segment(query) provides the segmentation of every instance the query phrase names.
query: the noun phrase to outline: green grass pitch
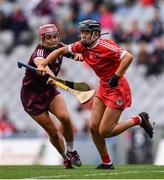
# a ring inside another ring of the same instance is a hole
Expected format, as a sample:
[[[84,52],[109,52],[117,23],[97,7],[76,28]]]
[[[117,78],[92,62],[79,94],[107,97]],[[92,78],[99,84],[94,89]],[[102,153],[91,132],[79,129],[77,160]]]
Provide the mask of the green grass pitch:
[[[66,170],[61,166],[41,166],[37,165],[33,166],[25,166],[21,165],[23,166],[0,166],[0,179],[164,179],[164,166],[146,165],[115,165],[115,170],[95,170],[95,166],[91,165],[84,165],[80,167],[73,169]]]

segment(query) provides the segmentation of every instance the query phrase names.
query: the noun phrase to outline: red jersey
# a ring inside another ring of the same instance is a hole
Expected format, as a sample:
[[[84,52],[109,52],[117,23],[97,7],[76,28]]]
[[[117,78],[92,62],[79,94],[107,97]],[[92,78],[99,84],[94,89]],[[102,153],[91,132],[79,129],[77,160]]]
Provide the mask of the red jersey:
[[[72,44],[68,45],[69,52],[80,53],[83,55],[83,59],[95,72],[100,79],[100,85],[97,91],[96,96],[99,97],[106,106],[112,109],[125,109],[125,108],[130,106],[131,104],[131,93],[130,88],[128,82],[124,76],[122,76],[119,80],[118,86],[115,88],[111,88],[108,83],[109,80],[119,67],[121,60],[125,54],[127,52],[113,41],[106,39],[99,39],[95,45],[95,46],[91,48],[85,47],[79,42],[76,42]]]
[[[83,61],[84,61],[91,66],[91,67],[95,72],[100,79],[100,80],[104,81],[108,81],[110,78],[115,72],[119,66],[120,64],[121,59],[122,59],[126,52],[126,51],[114,42],[114,41],[106,39],[99,39],[94,47],[91,48],[85,47],[79,42],[76,42],[67,46],[70,52],[77,53],[81,53],[83,56]]]

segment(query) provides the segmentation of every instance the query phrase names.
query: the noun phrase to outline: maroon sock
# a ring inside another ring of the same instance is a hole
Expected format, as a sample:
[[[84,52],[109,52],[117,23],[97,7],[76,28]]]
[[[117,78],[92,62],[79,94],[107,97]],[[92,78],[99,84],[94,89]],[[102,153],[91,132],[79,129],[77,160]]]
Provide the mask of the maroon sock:
[[[101,157],[102,161],[104,164],[108,164],[112,162],[111,161],[109,155],[106,155]]]
[[[135,124],[137,125],[141,124],[141,120],[140,116],[136,116],[131,118],[133,119]]]

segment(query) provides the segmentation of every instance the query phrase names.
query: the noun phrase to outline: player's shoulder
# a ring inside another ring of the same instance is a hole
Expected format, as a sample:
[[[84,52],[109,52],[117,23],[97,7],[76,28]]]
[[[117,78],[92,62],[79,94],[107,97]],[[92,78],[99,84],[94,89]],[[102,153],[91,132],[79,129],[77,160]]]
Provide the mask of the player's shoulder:
[[[38,44],[35,49],[34,52],[44,51],[46,49],[40,44]]]
[[[81,46],[82,47],[83,46],[80,41],[76,41],[71,44],[74,46]]]
[[[100,39],[99,45],[102,45],[104,47],[119,47],[119,46],[114,40],[110,39]]]
[[[78,51],[79,52],[80,50],[80,52],[84,50],[85,48],[81,43],[80,41],[77,41],[69,45],[71,48],[77,52]]]
[[[35,50],[42,49],[44,50],[45,49],[41,44],[37,44],[36,48],[35,49]]]
[[[103,38],[105,39],[100,39],[100,43],[107,43],[111,44],[115,44],[117,43],[113,40],[111,39],[107,39]]]
[[[43,57],[45,53],[45,48],[40,44],[38,44],[35,49],[33,53],[33,57]]]

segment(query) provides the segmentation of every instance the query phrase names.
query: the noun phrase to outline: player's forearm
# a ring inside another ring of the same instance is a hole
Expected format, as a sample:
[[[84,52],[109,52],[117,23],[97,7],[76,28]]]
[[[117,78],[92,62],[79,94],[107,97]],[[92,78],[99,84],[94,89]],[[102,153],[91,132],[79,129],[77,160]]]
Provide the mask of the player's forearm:
[[[46,59],[38,57],[34,59],[34,62],[37,67],[41,65],[45,60]],[[46,66],[45,70],[46,68],[46,73],[50,74],[50,75],[54,76],[54,74],[48,66]]]
[[[120,65],[116,71],[115,74],[120,77],[123,75],[131,63],[133,58],[132,54],[131,54],[128,52],[126,52],[126,53],[122,60],[121,61]]]
[[[56,50],[55,50],[49,54],[43,62],[42,65],[45,67],[51,62],[56,60],[60,55],[64,55],[66,51],[64,50],[67,48],[63,47],[61,48],[60,48]]]

